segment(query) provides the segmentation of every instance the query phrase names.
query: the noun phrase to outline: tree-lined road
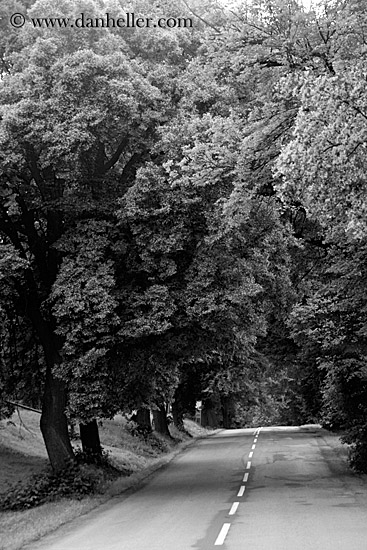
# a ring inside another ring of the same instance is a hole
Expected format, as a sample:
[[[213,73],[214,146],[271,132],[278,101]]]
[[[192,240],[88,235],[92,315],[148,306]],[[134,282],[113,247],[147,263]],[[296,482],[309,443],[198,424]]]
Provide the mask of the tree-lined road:
[[[228,430],[197,442],[157,473],[137,491],[118,498],[27,548],[37,550],[206,550],[215,548],[265,550],[367,550],[367,485],[365,477],[358,477],[350,473],[322,430],[316,427],[290,428],[275,428]]]

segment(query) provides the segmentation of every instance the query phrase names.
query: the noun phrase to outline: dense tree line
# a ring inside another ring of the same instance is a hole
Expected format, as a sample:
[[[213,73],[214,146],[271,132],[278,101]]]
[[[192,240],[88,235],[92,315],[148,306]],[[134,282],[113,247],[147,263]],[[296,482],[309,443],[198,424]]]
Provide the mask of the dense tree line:
[[[170,29],[107,29],[37,28],[10,29],[1,37],[0,128],[0,306],[1,328],[0,385],[2,414],[9,414],[11,400],[42,407],[41,427],[52,467],[59,470],[73,455],[67,424],[79,422],[84,448],[99,450],[97,419],[109,418],[120,411],[132,413],[142,429],[150,429],[150,409],[157,429],[168,435],[166,408],[170,404],[175,424],[182,429],[183,415],[194,412],[196,400],[202,400],[207,422],[214,418],[224,426],[318,421],[341,432],[352,446],[354,466],[365,470],[367,454],[366,380],[366,223],[365,144],[366,98],[365,37],[367,13],[362,1],[326,0],[311,12],[294,0],[255,0],[228,10],[214,1],[153,4],[143,0],[134,3],[134,12],[146,16],[193,17],[193,27]],[[117,14],[125,13],[123,1],[19,1],[18,9],[33,17]],[[3,27],[14,4],[5,1],[1,6]]]

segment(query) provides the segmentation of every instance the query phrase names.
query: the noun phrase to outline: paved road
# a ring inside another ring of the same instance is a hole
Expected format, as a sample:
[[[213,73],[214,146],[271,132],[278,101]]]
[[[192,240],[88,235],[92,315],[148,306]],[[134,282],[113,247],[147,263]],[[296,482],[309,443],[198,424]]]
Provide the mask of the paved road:
[[[66,526],[27,549],[36,550],[213,550],[217,547],[229,550],[367,550],[367,480],[351,474],[322,430],[315,427],[298,428],[264,428],[260,430],[228,430],[194,444],[167,466],[154,475],[146,485],[136,492],[119,498]]]

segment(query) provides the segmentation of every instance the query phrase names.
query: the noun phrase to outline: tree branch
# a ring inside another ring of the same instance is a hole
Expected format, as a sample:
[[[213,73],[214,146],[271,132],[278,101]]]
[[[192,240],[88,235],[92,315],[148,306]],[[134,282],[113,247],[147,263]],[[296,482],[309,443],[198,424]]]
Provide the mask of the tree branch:
[[[348,100],[342,100],[344,99],[340,100],[349,107],[359,114],[364,118],[367,120],[367,116],[360,108],[356,106],[351,104]]]
[[[38,266],[40,278],[47,284],[49,284],[49,272],[47,258],[47,248],[46,244],[36,231],[34,224],[34,215],[28,208],[23,198],[19,194],[16,199],[22,213],[22,220],[29,247],[34,256],[37,266]]]
[[[22,244],[19,238],[18,233],[10,219],[4,207],[0,206],[1,213],[0,220],[0,231],[9,238],[11,242],[15,248],[20,254],[22,258],[26,259],[26,254]]]
[[[186,6],[191,12],[191,13],[206,25],[213,29],[216,33],[221,34],[221,31],[213,25],[207,21],[193,10],[190,6],[186,0],[183,0],[183,1]]]
[[[136,166],[140,160],[144,155],[146,153],[146,149],[145,151],[138,153],[134,153],[126,164],[124,168],[121,176],[120,181],[123,185],[126,185],[130,176],[134,171],[136,167]]]
[[[118,161],[123,151],[126,147],[128,145],[128,141],[129,141],[127,137],[124,137],[120,142],[115,152],[106,163],[104,163],[102,170],[102,174],[104,174],[114,166]]]

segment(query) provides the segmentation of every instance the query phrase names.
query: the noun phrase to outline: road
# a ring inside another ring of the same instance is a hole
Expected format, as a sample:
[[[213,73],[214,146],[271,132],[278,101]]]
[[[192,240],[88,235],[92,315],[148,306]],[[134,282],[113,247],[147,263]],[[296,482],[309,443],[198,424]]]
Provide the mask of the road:
[[[274,428],[227,430],[197,442],[155,474],[138,491],[115,498],[107,504],[65,526],[33,545],[27,546],[28,550],[212,550],[218,547],[229,550],[367,550],[367,476],[358,477],[350,473],[323,430],[316,427],[307,426],[299,428]]]

